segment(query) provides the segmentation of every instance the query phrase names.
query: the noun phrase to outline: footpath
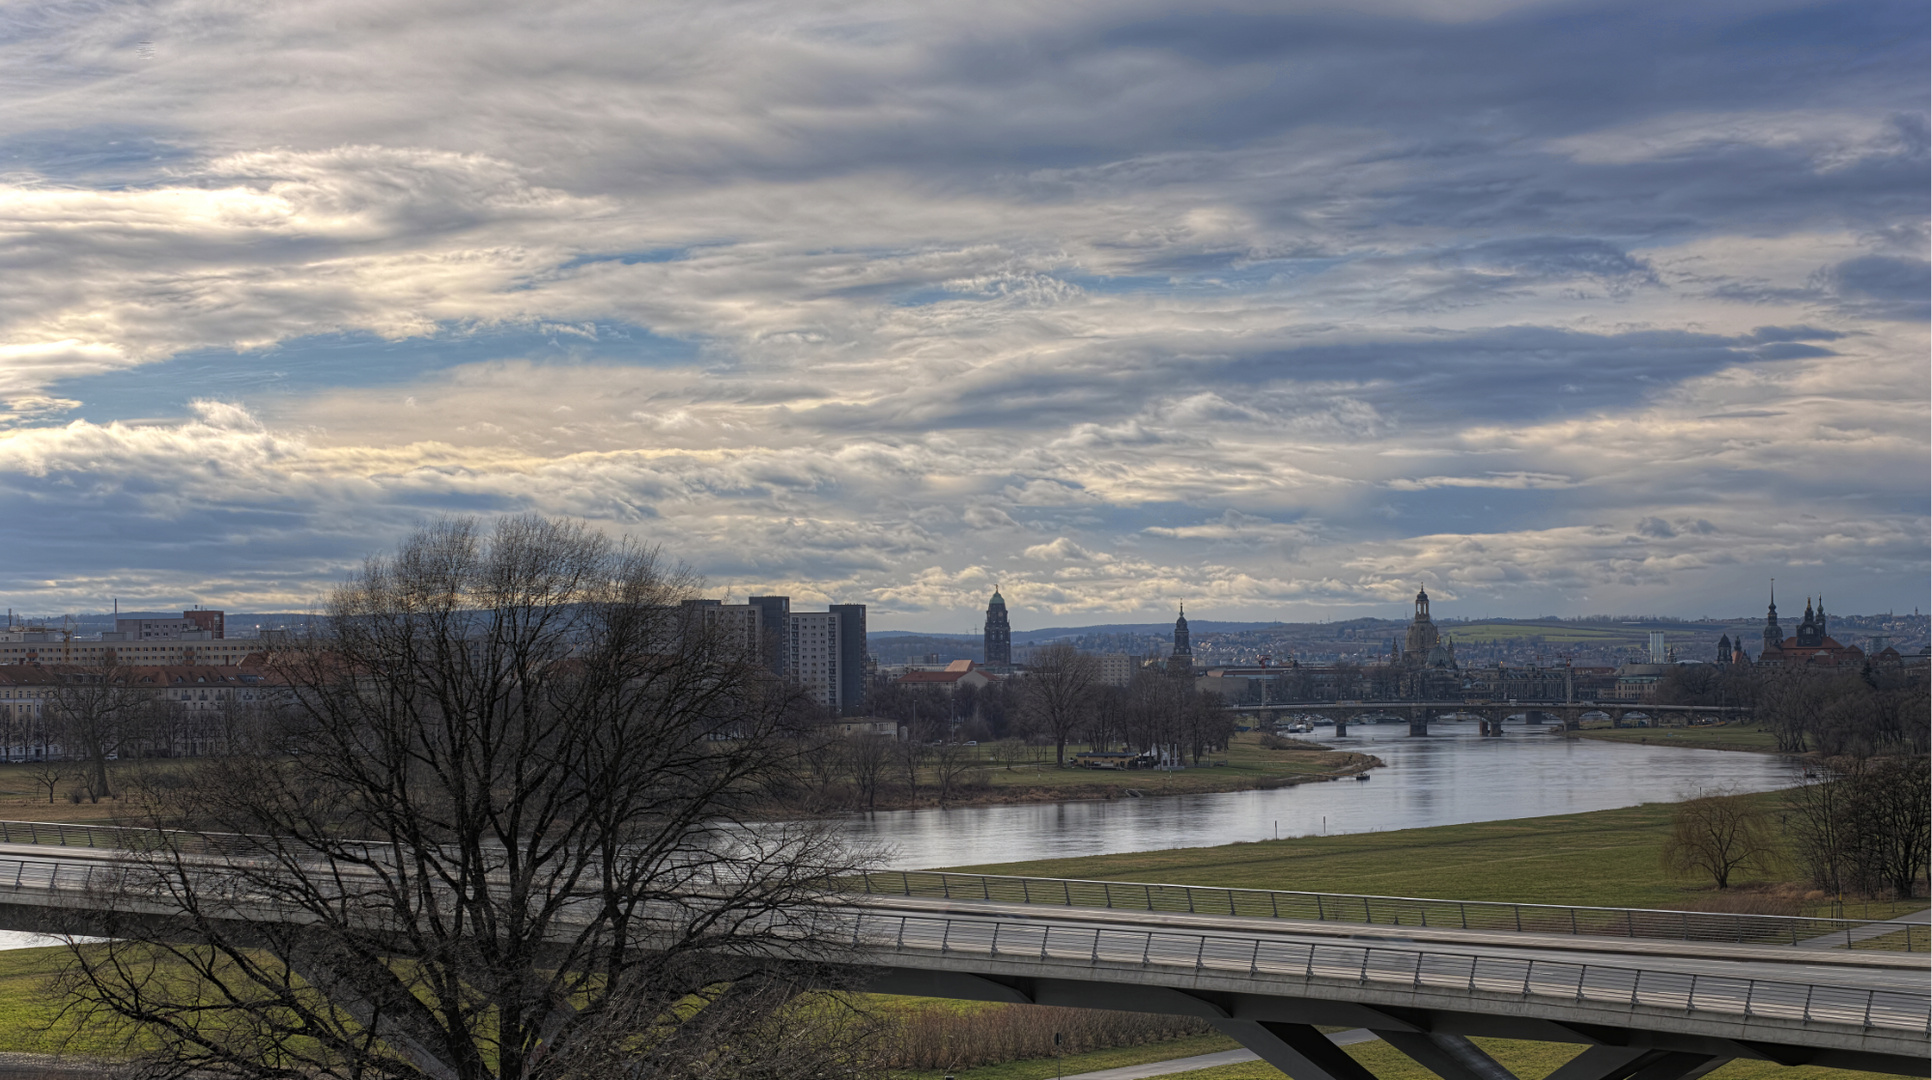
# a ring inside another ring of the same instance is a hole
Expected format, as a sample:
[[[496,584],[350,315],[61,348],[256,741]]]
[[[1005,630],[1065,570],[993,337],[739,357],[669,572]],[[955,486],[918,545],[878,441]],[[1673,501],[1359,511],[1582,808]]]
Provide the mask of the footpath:
[[[1257,1060],[1258,1056],[1251,1051],[1240,1049],[1097,1071],[1067,1076],[1063,1080],[1138,1080]],[[1340,1047],[1375,1040],[1376,1036],[1364,1027],[1328,1035],[1329,1040]]]

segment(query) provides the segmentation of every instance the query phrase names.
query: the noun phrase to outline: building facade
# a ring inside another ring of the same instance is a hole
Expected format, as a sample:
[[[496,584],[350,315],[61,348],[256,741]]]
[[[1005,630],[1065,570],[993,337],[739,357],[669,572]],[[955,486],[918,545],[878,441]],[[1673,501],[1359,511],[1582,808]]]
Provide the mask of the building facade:
[[[815,701],[840,715],[857,715],[863,704],[866,669],[866,604],[833,605],[825,612],[789,612],[787,628],[787,676],[795,680]]]

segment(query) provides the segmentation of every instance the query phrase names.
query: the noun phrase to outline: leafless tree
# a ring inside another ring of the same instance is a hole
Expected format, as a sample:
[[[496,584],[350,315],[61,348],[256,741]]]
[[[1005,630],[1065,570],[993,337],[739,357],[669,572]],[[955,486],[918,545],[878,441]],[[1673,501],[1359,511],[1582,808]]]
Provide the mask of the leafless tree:
[[[1098,660],[1065,643],[1054,643],[1035,651],[1022,686],[1023,707],[1040,730],[1051,738],[1055,747],[1057,764],[1064,765],[1068,740],[1092,705],[1091,698],[1099,680]]]
[[[1903,755],[1863,759],[1838,757],[1822,765],[1823,776],[1786,792],[1786,827],[1796,855],[1811,882],[1832,894],[1858,893],[1876,895],[1888,891],[1901,898],[1910,898],[1926,875],[1928,858],[1932,858],[1932,772],[1923,756]]]
[[[50,757],[31,762],[27,769],[27,775],[40,787],[47,788],[49,804],[54,803],[58,785],[72,775],[70,764]]]
[[[906,784],[909,799],[916,805],[922,775],[931,755],[931,742],[935,741],[937,725],[931,721],[915,720],[906,725],[906,738],[897,741],[892,747],[894,762],[900,776]]]
[[[931,749],[930,757],[935,778],[939,803],[943,806],[953,797],[967,776],[982,763],[976,747],[967,747],[962,741],[947,739]]]
[[[1761,811],[1727,790],[1707,791],[1678,804],[1670,833],[1662,852],[1664,864],[1676,873],[1709,873],[1719,890],[1728,888],[1733,875],[1742,869],[1768,870],[1776,853],[1774,836]]]
[[[859,801],[867,811],[875,808],[878,793],[892,763],[897,746],[894,738],[883,735],[861,735],[843,740],[845,767]]]
[[[1842,778],[1847,792],[1851,858],[1859,884],[1867,893],[1878,894],[1888,890],[1898,898],[1912,898],[1919,881],[1925,877],[1932,840],[1932,778],[1926,758],[1915,756],[1884,756],[1860,762]]]
[[[745,815],[799,768],[790,694],[756,661],[683,620],[679,605],[696,587],[689,573],[576,525],[513,517],[486,531],[471,521],[449,521],[412,535],[393,556],[373,559],[329,600],[328,636],[282,655],[293,698],[223,756],[164,771],[139,791],[147,825],[167,830],[116,896],[130,915],[74,916],[67,929],[112,940],[71,950],[67,977],[79,1030],[121,1034],[150,1077],[429,1078],[436,1080],[870,1075],[859,1042],[801,1034],[823,1018],[785,1003],[825,977],[824,894],[848,862],[827,833],[810,827],[750,826]],[[216,848],[236,857],[215,869],[204,861]]]
[[[115,797],[110,782],[108,762],[119,754],[137,727],[136,720],[151,694],[132,686],[129,670],[110,660],[102,664],[61,669],[44,703],[54,735],[70,757],[78,757],[86,766],[79,772],[91,800]]]
[[[1842,896],[1856,876],[1852,861],[1855,841],[1852,805],[1853,786],[1843,782],[1838,770],[1828,766],[1823,776],[1810,778],[1783,793],[1785,830],[1790,839],[1794,858],[1811,883],[1834,896]]]

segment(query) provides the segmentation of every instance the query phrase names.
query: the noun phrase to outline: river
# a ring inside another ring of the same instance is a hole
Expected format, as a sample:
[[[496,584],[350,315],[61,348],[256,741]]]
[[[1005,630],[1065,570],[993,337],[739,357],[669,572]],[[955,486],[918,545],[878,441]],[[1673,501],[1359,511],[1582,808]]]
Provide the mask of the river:
[[[1703,786],[1749,791],[1773,790],[1798,782],[1799,766],[1775,755],[1558,738],[1544,728],[1509,725],[1505,738],[1481,738],[1469,723],[1434,725],[1431,736],[1410,738],[1405,725],[1356,726],[1342,739],[1325,732],[1307,737],[1343,749],[1373,753],[1387,763],[1363,781],[1318,782],[1271,790],[1153,798],[877,812],[848,819],[844,827],[854,844],[882,851],[884,865],[894,868],[932,868],[1214,845],[1282,837],[1368,832],[1592,811],[1681,799]]]

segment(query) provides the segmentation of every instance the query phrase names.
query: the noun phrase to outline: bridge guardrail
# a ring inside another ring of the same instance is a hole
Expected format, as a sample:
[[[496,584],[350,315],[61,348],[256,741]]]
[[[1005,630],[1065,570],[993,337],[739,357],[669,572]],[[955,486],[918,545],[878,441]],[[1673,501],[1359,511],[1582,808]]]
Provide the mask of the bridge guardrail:
[[[897,951],[1109,963],[1303,979],[1503,993],[1519,996],[1635,1007],[1646,1006],[1743,1017],[1847,1024],[1866,1028],[1932,1034],[1932,996],[1917,993],[1547,960],[1496,957],[1372,946],[1319,944],[1162,931],[1053,926],[1036,922],[863,914],[853,920],[852,945]]]
[[[1438,899],[923,871],[874,871],[850,876],[866,894],[1264,918],[1376,925],[1491,930],[1739,944],[1824,946],[1910,952],[1932,951],[1932,925],[1817,917],[1756,915]],[[129,850],[152,848],[161,834],[153,829],[0,820],[0,842]],[[259,843],[241,835],[181,834],[193,838],[187,850],[210,854],[247,854],[259,851]]]
[[[1385,926],[1525,932],[1738,944],[1831,946],[1919,952],[1932,948],[1932,926],[1862,920],[1454,900],[923,871],[874,871],[848,878],[865,894],[1278,919]]]
[[[1932,1035],[1932,994],[1549,960],[1155,930],[1057,926],[1030,920],[968,919],[859,912],[849,916],[852,946],[907,953],[964,954],[1119,965],[1296,978],[1303,980],[1504,993],[1521,997],[1756,1018],[1821,1022]],[[120,871],[110,864],[78,864],[54,860],[0,859],[0,891],[86,889],[98,878],[105,884]]]
[[[149,828],[0,820],[0,843],[25,844],[122,850],[151,850],[163,835],[161,831]],[[176,842],[185,837],[190,841],[183,850],[209,854],[237,854],[256,849],[258,845],[239,835],[192,833],[176,833]]]

